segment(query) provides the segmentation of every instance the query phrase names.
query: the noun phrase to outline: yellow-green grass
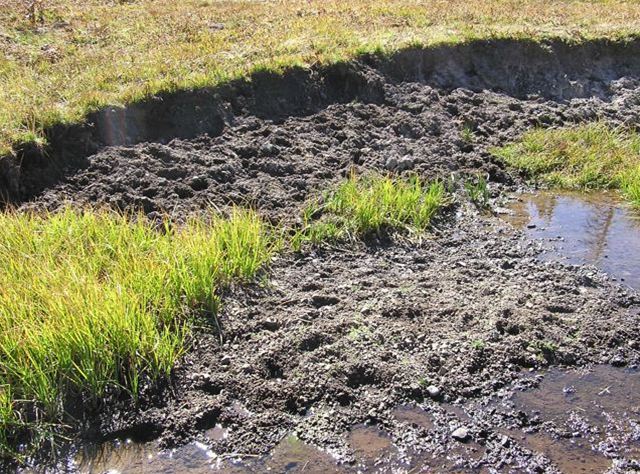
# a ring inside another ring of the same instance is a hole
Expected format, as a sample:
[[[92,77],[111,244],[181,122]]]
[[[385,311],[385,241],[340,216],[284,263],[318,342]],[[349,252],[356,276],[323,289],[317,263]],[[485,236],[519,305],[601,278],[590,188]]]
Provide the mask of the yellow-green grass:
[[[342,240],[357,237],[365,237],[391,230],[405,230],[416,233],[422,232],[428,227],[437,211],[445,204],[446,200],[444,185],[440,182],[427,183],[416,175],[407,178],[373,175],[360,177],[353,174],[350,178],[335,189],[327,193],[322,199],[311,201],[304,210],[302,226],[293,238],[293,249],[300,249],[305,243],[316,244],[328,241]]]
[[[13,449],[19,437],[30,436],[33,447],[74,408],[69,401],[81,394],[85,400],[97,400],[109,393],[125,391],[135,398],[142,383],[168,375],[188,346],[194,323],[208,316],[215,318],[220,303],[219,290],[230,282],[247,282],[269,263],[276,252],[291,247],[298,251],[303,244],[367,235],[395,228],[424,231],[446,199],[442,183],[427,183],[417,177],[353,176],[305,208],[302,226],[289,231],[291,242],[284,242],[285,229],[269,225],[253,211],[234,210],[227,218],[216,214],[190,219],[184,225],[155,225],[142,216],[126,216],[107,210],[74,210],[69,207],[52,214],[0,212],[0,457],[19,456]]]
[[[289,66],[305,66],[347,59],[358,53],[369,51],[391,52],[407,45],[427,46],[483,38],[566,38],[572,40],[599,38],[620,39],[636,34],[640,27],[640,2],[629,0],[381,0],[289,0],[285,1],[149,0],[0,0],[0,155],[10,153],[17,142],[44,140],[43,128],[55,124],[79,121],[89,112],[102,106],[126,104],[156,92],[215,85],[260,69],[280,70]],[[28,6],[34,3],[37,7],[30,13]]]
[[[622,127],[612,127],[602,122],[584,124],[554,129],[535,129],[525,133],[521,140],[493,151],[495,155],[501,158],[509,165],[521,170],[530,178],[541,181],[555,187],[569,189],[619,189],[633,205],[640,207],[640,134],[634,130]]]
[[[269,261],[278,244],[273,232],[253,211],[235,211],[227,218],[212,215],[206,219],[190,220],[183,226],[173,228],[167,225],[159,231],[146,219],[125,217],[108,211],[76,211],[68,209],[51,215],[0,213],[0,449],[8,456],[16,432],[28,426],[41,427],[47,422],[57,422],[64,418],[65,402],[73,393],[98,398],[113,390],[126,390],[135,396],[143,378],[151,379],[167,375],[186,348],[190,328],[197,315],[214,314],[219,303],[218,289],[229,282],[251,279]]]

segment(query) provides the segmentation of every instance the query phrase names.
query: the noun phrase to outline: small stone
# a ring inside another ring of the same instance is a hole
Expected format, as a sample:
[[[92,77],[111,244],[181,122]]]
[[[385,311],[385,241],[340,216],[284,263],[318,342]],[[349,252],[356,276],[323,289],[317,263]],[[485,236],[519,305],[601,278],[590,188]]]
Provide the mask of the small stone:
[[[273,156],[277,154],[279,150],[276,146],[271,143],[265,143],[261,148],[260,150],[263,155],[268,156]]]
[[[413,168],[414,166],[414,160],[412,157],[408,156],[404,156],[398,161],[397,165],[397,169],[400,171],[408,170]]]
[[[435,399],[439,397],[441,395],[441,391],[440,388],[434,385],[431,385],[426,388],[426,390],[430,397]]]
[[[395,170],[398,166],[398,161],[397,159],[392,157],[387,160],[385,166],[387,170]]]
[[[220,362],[222,365],[226,365],[227,366],[231,364],[231,357],[227,355],[226,355],[224,356],[223,356]]]
[[[469,434],[468,430],[464,427],[461,427],[453,431],[451,435],[454,439],[458,441],[463,442],[469,439]]]

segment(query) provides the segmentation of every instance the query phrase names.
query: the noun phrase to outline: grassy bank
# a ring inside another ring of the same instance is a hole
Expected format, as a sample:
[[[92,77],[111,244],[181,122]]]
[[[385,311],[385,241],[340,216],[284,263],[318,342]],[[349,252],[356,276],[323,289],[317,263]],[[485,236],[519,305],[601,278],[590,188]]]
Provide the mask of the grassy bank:
[[[35,446],[47,432],[48,423],[59,423],[71,407],[67,403],[78,395],[94,401],[115,390],[126,390],[135,398],[142,381],[166,376],[187,348],[192,322],[204,315],[215,315],[219,305],[218,289],[228,283],[248,281],[270,262],[276,251],[290,247],[298,248],[306,242],[317,244],[340,237],[358,237],[388,229],[403,228],[423,232],[444,202],[443,185],[424,183],[417,178],[395,179],[377,176],[358,178],[354,176],[305,211],[304,227],[286,230],[269,226],[253,211],[236,211],[226,218],[213,215],[206,219],[191,220],[181,226],[156,228],[143,217],[133,219],[108,211],[77,211],[69,209],[49,215],[0,213],[0,457],[12,457],[17,435],[30,435]],[[289,242],[282,238],[286,234],[294,236]]]
[[[640,207],[640,134],[634,130],[623,128],[613,128],[601,122],[592,123],[555,129],[534,129],[525,134],[519,142],[494,150],[494,154],[502,159],[509,165],[521,170],[528,177],[555,187],[566,189],[619,189],[634,206]]]
[[[35,434],[47,422],[60,420],[66,408],[65,401],[75,394],[83,394],[93,398],[103,397],[109,390],[124,388],[135,397],[142,377],[155,378],[168,374],[184,350],[192,314],[214,313],[219,303],[217,289],[229,281],[250,279],[271,258],[276,242],[261,219],[252,212],[236,212],[229,218],[213,217],[207,222],[193,220],[176,230],[167,228],[159,232],[145,219],[132,220],[109,212],[80,212],[67,210],[48,216],[25,214],[0,214],[0,448],[9,454],[13,435],[27,424],[33,424]]]
[[[597,37],[620,38],[636,33],[640,26],[640,4],[634,1],[612,0],[557,1],[539,0],[382,0],[378,1],[300,0],[259,2],[244,0],[231,2],[210,0],[139,0],[133,1],[81,0],[0,0],[0,155],[8,153],[18,141],[43,141],[43,129],[53,124],[80,121],[88,112],[108,104],[124,104],[156,92],[213,85],[258,69],[278,70],[285,66],[325,63],[351,57],[360,52],[377,50],[390,51],[411,44],[429,45],[480,38],[510,37],[535,38],[559,37],[579,40]]]

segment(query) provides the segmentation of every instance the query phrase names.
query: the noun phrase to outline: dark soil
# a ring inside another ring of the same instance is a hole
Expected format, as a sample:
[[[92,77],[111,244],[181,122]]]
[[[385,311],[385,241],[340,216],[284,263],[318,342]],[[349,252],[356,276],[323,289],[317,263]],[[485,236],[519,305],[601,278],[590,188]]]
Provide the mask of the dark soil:
[[[534,126],[550,126],[601,118],[617,123],[638,124],[640,110],[637,91],[639,84],[636,79],[622,79],[609,85],[616,95],[606,100],[592,98],[558,102],[534,98],[522,100],[494,92],[475,93],[467,89],[439,90],[419,83],[385,84],[383,104],[365,103],[336,104],[310,116],[288,118],[278,123],[253,116],[236,118],[235,124],[216,137],[202,136],[191,140],[175,139],[167,144],[147,143],[126,147],[110,147],[90,157],[88,167],[67,177],[64,182],[44,192],[25,207],[54,208],[65,202],[84,204],[106,203],[120,209],[141,208],[148,214],[166,212],[178,218],[208,207],[234,204],[255,206],[268,216],[285,217],[294,215],[305,199],[343,178],[353,169],[361,173],[369,170],[417,172],[429,178],[448,177],[451,173],[486,172],[493,182],[513,184],[513,180],[488,152],[490,148],[516,138],[522,132]],[[473,132],[473,140],[469,143],[462,138],[465,127]],[[370,80],[374,71],[366,70]]]
[[[452,211],[419,243],[397,238],[375,244],[351,244],[283,256],[273,263],[267,284],[229,290],[220,316],[223,344],[218,335],[202,329],[195,337],[193,349],[177,369],[169,388],[144,394],[142,408],[112,407],[99,421],[99,431],[107,437],[151,432],[166,447],[205,437],[204,431],[219,423],[231,428],[228,437],[212,444],[215,453],[266,453],[292,432],[309,444],[333,451],[342,462],[354,460],[347,441],[349,429],[362,422],[376,423],[393,434],[396,444],[443,454],[462,444],[451,436],[452,428],[464,424],[477,456],[461,455],[462,468],[506,468],[553,472],[551,461],[516,442],[505,442],[502,428],[519,413],[515,408],[502,417],[466,416],[457,406],[483,400],[514,384],[536,385],[528,371],[552,365],[582,366],[594,363],[633,365],[640,363],[640,296],[591,268],[538,261],[540,246],[494,216],[474,208],[459,191]],[[166,212],[178,220],[213,205],[222,209],[231,204],[252,205],[273,220],[293,220],[306,199],[344,178],[351,170],[414,173],[430,178],[449,178],[451,174],[487,173],[495,194],[523,187],[521,178],[510,173],[488,153],[490,148],[514,139],[533,126],[550,126],[597,119],[637,126],[640,122],[640,83],[636,78],[616,76],[590,81],[583,98],[530,94],[437,87],[420,82],[390,81],[377,69],[359,64],[363,83],[377,84],[375,99],[331,104],[314,113],[272,120],[256,115],[236,116],[218,135],[106,148],[88,158],[83,166],[21,206],[25,209],[54,209],[68,201],[75,205],[106,204],[121,209],[142,208],[153,219]],[[429,402],[435,421],[428,436],[419,430],[404,431],[391,412],[406,402]],[[464,140],[464,127],[474,132],[472,141]],[[520,416],[520,427],[536,423]]]

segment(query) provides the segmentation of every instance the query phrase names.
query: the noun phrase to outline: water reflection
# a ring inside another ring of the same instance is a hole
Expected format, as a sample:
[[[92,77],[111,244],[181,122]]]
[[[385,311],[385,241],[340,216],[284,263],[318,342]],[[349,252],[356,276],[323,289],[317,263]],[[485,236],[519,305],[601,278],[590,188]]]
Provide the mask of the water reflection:
[[[193,443],[174,450],[162,451],[153,443],[134,443],[126,442],[111,442],[93,445],[85,445],[71,461],[67,472],[121,474],[148,473],[175,473],[177,469],[186,470],[194,474],[211,472],[213,453],[204,445],[200,443]]]
[[[616,194],[605,192],[579,193],[563,193],[541,192],[523,196],[521,200],[510,206],[514,214],[505,218],[515,226],[524,229],[534,238],[564,239],[556,244],[556,251],[545,254],[543,258],[552,259],[563,257],[570,263],[579,264],[592,264],[636,288],[640,287],[640,214],[628,208],[618,200]]]

